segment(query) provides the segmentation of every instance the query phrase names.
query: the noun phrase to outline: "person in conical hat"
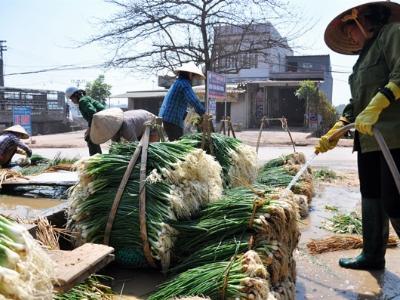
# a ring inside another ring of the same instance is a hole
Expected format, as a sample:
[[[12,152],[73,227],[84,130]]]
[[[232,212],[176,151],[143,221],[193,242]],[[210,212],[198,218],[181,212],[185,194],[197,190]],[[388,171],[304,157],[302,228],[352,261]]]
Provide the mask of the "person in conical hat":
[[[177,68],[174,71],[177,76],[176,80],[169,90],[164,99],[160,109],[159,115],[163,120],[163,126],[170,141],[178,139],[183,135],[184,119],[187,111],[188,105],[192,106],[201,117],[205,112],[205,108],[196,95],[192,88],[192,80],[197,77],[197,78],[204,79],[205,77],[202,71],[193,63],[189,63]]]
[[[125,112],[118,108],[113,108],[109,109],[106,109],[93,115],[90,134],[92,142],[96,144],[102,144],[109,140],[118,141],[122,138],[127,141],[135,141],[140,140],[145,130],[145,124],[153,120],[157,117],[150,112],[141,109],[125,111]],[[158,139],[158,134],[156,130],[151,130],[150,135],[150,142],[157,141]]]
[[[385,265],[385,253],[389,229],[388,225],[389,221],[400,238],[400,195],[387,164],[373,135],[372,127],[376,127],[382,133],[399,170],[400,166],[400,48],[400,4],[386,1],[368,3],[354,7],[342,13],[331,21],[325,32],[325,42],[332,50],[342,54],[351,55],[358,55],[358,59],[349,78],[352,98],[344,110],[341,118],[327,134],[321,137],[315,150],[320,153],[328,151],[336,146],[338,139],[329,140],[331,136],[340,128],[349,123],[355,122],[356,132],[354,142],[354,149],[357,153],[358,169],[362,202],[363,249],[360,255],[354,258],[343,258],[339,260],[339,265],[344,268],[370,270],[375,269],[383,269]]]
[[[85,140],[88,146],[90,156],[98,153],[102,153],[101,147],[97,144],[93,143],[90,137],[90,130],[92,119],[94,114],[105,109],[105,105],[89,96],[87,96],[85,91],[81,89],[74,87],[68,87],[65,92],[65,96],[69,99],[75,104],[78,105],[80,111],[83,117],[88,123],[88,128],[84,135]]]
[[[25,154],[29,157],[32,155],[31,149],[24,143],[19,139],[28,139],[29,135],[23,127],[19,125],[15,125],[5,129],[0,137],[0,166],[3,168],[8,167],[13,157],[16,153]]]

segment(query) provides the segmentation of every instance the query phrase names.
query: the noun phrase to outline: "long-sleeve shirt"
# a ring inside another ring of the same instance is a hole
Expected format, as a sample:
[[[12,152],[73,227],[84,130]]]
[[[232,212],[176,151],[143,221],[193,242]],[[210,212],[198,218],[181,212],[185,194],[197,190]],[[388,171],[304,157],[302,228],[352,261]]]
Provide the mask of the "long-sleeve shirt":
[[[31,150],[27,145],[20,141],[20,139],[15,135],[12,133],[8,132],[1,135],[0,136],[0,158],[4,155],[9,151],[14,151],[18,148],[22,149],[24,151],[28,154],[30,154]]]
[[[400,86],[400,23],[392,23],[384,26],[375,39],[365,46],[353,68],[353,72],[349,78],[349,82],[351,90],[352,98],[343,111],[343,115],[351,122],[362,112],[376,94],[379,88],[384,87],[388,82],[392,82]],[[378,122],[375,125],[381,132],[390,149],[400,148],[400,140],[399,136],[400,126],[400,101],[396,101],[381,112]],[[361,149],[355,146],[355,150],[360,150],[363,152],[379,151],[380,149],[374,137],[363,134],[355,135],[358,140],[354,146],[360,145]]]
[[[182,128],[184,127],[184,117],[186,113],[188,105],[191,105],[199,115],[203,115],[205,113],[205,109],[202,103],[198,99],[192,88],[189,80],[182,78],[178,78],[170,88],[168,92],[164,98],[162,105],[160,109],[159,116],[165,121],[176,125]]]
[[[137,110],[132,110],[124,112],[123,117],[123,122],[121,128],[120,136],[128,141],[137,141],[143,134],[145,130],[145,123],[155,118],[156,116],[150,112],[145,110],[139,109]]]
[[[88,125],[90,128],[92,120],[94,114],[106,108],[105,107],[104,105],[98,101],[88,96],[84,96],[79,99],[79,109],[84,119],[88,122]]]

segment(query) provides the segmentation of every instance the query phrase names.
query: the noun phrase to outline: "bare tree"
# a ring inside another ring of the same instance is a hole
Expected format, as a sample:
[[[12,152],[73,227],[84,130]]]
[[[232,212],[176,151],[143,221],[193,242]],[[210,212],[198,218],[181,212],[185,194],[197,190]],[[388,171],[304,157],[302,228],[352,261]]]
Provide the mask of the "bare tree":
[[[267,24],[271,25],[270,21],[284,22],[289,14],[281,0],[107,0],[118,7],[118,12],[111,17],[101,22],[101,33],[90,38],[86,43],[101,42],[110,47],[115,51],[114,57],[109,61],[109,65],[123,67],[143,69],[154,71],[169,69],[171,70],[185,62],[194,61],[197,65],[204,64],[207,70],[212,70],[218,67],[223,59],[227,59],[235,54],[260,53],[267,48],[276,47],[288,47],[287,40],[278,35],[261,35],[254,30],[258,24]],[[242,37],[235,41],[235,47],[230,43],[224,42],[222,35],[228,28],[232,29]],[[250,34],[259,34],[257,39],[251,41],[246,38]],[[247,63],[238,64],[231,71],[236,71]]]

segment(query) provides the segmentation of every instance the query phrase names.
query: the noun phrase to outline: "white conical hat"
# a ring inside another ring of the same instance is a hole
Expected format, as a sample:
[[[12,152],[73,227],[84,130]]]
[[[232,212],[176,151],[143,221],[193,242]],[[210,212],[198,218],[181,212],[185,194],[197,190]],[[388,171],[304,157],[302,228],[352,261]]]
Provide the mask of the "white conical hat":
[[[97,144],[101,144],[107,141],[113,137],[118,131],[121,127],[123,122],[123,111],[119,108],[109,108],[111,109],[106,109],[99,112],[93,115],[90,132],[90,138],[93,143]]]
[[[18,133],[20,134],[22,139],[28,139],[29,137],[29,135],[24,128],[20,125],[15,125],[5,129],[4,132],[11,132]]]
[[[181,71],[183,72],[187,72],[192,73],[199,76],[203,78],[205,78],[205,77],[201,69],[192,62],[184,64],[182,66],[175,69],[174,72],[177,73]]]

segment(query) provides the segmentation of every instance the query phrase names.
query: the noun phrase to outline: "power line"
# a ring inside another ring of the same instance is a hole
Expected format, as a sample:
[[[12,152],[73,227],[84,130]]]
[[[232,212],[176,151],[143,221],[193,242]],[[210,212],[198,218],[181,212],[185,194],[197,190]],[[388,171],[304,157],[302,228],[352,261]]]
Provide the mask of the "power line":
[[[73,70],[92,69],[101,68],[106,66],[106,64],[98,64],[94,65],[85,66],[69,65],[57,66],[55,67],[38,70],[21,72],[17,72],[5,74],[4,76],[24,75],[42,73],[58,71],[68,71]]]
[[[4,76],[26,75],[33,74],[50,72],[59,71],[81,70],[86,69],[94,69],[103,68],[107,66],[109,64],[105,63],[99,63],[101,64],[97,64],[85,66],[73,65],[64,65],[51,67],[38,70],[19,72],[4,74]],[[346,71],[340,71],[334,70],[330,69],[332,70],[319,70],[321,71],[334,74],[349,74],[352,72]],[[267,62],[268,64],[282,66],[287,67],[291,66],[288,63],[284,64],[271,62]],[[299,67],[298,65],[297,69],[303,71],[310,71],[310,69],[309,68]],[[119,69],[123,69],[126,67],[119,67]]]

